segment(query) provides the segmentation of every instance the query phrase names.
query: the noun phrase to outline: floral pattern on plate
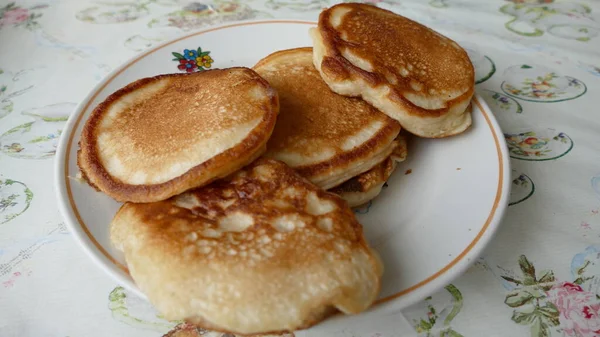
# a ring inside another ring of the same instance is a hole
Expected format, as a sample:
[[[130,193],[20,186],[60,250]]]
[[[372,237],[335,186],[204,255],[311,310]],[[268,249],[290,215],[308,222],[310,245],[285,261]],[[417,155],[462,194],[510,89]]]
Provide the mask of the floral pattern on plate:
[[[491,78],[496,71],[496,67],[495,64],[491,58],[483,54],[474,46],[469,45],[463,45],[463,47],[468,54],[469,58],[470,58],[475,70],[475,83],[479,84],[484,82]]]
[[[33,195],[32,191],[23,183],[12,179],[7,179],[0,177],[0,224],[5,224],[23,213],[29,208]]]
[[[553,129],[542,129],[530,130],[518,133],[506,133],[505,136],[511,158],[532,161],[542,161],[558,159],[570,152],[574,145],[573,141],[568,135],[563,132],[559,132]]]
[[[483,96],[487,103],[491,105],[492,109],[495,113],[501,110],[505,112],[516,113],[522,113],[523,109],[521,105],[518,101],[511,97],[505,94],[486,89],[482,91]],[[493,107],[497,107],[499,109],[493,109]]]
[[[30,110],[22,113],[24,115],[33,117],[34,121],[22,124],[12,128],[0,136],[0,151],[10,156],[27,159],[42,159],[54,156],[60,135],[69,115],[74,108],[76,104],[72,103],[59,103],[56,104]]]
[[[110,3],[102,2],[97,2],[97,5],[82,10],[76,14],[76,18],[81,21],[96,24],[109,24],[130,22],[146,16],[150,13],[148,7],[148,3],[144,2],[114,2]]]
[[[452,328],[451,323],[460,312],[463,305],[463,296],[456,286],[450,284],[444,288],[447,292],[439,292],[432,296],[428,297],[423,301],[402,312],[406,318],[412,323],[414,328],[419,335],[434,336],[461,337],[463,336]]]
[[[501,278],[508,284],[510,289],[504,301],[506,305],[514,309],[511,319],[516,323],[530,327],[530,336],[535,337],[561,336],[576,337],[596,337],[600,331],[600,297],[598,293],[599,278],[600,246],[590,246],[582,253],[575,255],[571,263],[571,270],[573,281],[558,281],[552,270],[545,270],[537,271],[533,263],[523,255],[519,256],[520,277],[512,272],[505,273]]]
[[[530,198],[535,192],[535,186],[533,181],[528,175],[519,172],[513,169],[511,173],[512,183],[511,193],[510,195],[509,206],[515,205],[521,203],[526,200]]]
[[[504,93],[511,96],[528,101],[535,102],[559,102],[574,99],[579,97],[586,93],[587,87],[583,82],[573,77],[560,75],[552,70],[541,66],[520,65],[510,67],[504,72],[505,79],[501,86]]]
[[[592,39],[598,35],[600,31],[600,25],[593,19],[590,8],[584,4],[573,2],[558,2],[554,3],[515,3],[502,6],[499,10],[503,13],[513,16],[513,19],[506,23],[505,27],[510,31],[523,36],[536,37],[541,36],[547,33],[556,37],[586,42]]]
[[[181,71],[184,71],[189,73],[199,71],[203,71],[211,67],[214,61],[210,55],[210,51],[204,51],[199,47],[196,49],[184,49],[182,54],[175,52],[171,53],[175,58],[172,60],[178,62],[177,68]]]
[[[212,2],[193,2],[189,4],[177,11],[169,13],[159,18],[151,20],[148,24],[149,27],[175,27],[186,31],[210,25],[227,22],[252,19],[269,18],[269,14],[254,10],[246,4],[230,1],[223,1],[215,0]]]
[[[27,29],[32,30],[39,28],[40,26],[37,20],[43,15],[38,11],[46,8],[49,6],[44,4],[34,6],[30,8],[24,8],[15,4],[15,2],[12,2],[0,8],[0,29],[6,26],[19,27],[23,27]]]

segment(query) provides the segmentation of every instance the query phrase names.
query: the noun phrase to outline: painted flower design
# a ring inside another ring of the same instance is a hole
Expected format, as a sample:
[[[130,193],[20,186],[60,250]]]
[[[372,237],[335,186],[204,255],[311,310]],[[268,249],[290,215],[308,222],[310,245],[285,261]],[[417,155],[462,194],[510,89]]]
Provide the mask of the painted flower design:
[[[32,29],[40,27],[36,20],[43,15],[32,11],[48,7],[45,5],[39,5],[32,7],[28,9],[17,6],[12,2],[3,7],[0,7],[0,28],[4,26],[9,26],[18,27],[23,26],[28,29]]]
[[[590,7],[582,3],[561,1],[557,2],[549,0],[511,0],[512,4],[503,5],[500,9],[501,12],[514,17],[504,25],[511,32],[524,36],[537,37],[542,36],[547,33],[559,38],[569,39],[584,42],[590,41],[600,33],[600,28],[595,20]]]
[[[197,66],[196,62],[193,60],[187,60],[183,59],[178,61],[181,63],[178,65],[178,69],[184,71],[189,72],[193,72],[196,70]]]
[[[530,198],[535,192],[535,186],[533,181],[530,177],[523,173],[519,173],[519,172],[513,169],[511,173],[512,177],[512,187],[510,195],[509,206],[515,205],[520,203]]]
[[[523,86],[519,88],[509,84],[506,85],[506,88],[509,93],[520,96],[522,95],[533,98],[555,98],[559,94],[550,90],[557,87],[552,81],[559,77],[554,73],[549,73],[542,76],[538,76],[534,79],[526,79],[522,82]]]
[[[21,8],[14,8],[14,9],[6,11],[2,17],[1,21],[0,19],[1,24],[6,24],[11,25],[18,24],[27,20],[29,16],[29,12],[27,9]]]
[[[515,155],[527,157],[531,156],[536,157],[541,157],[545,155],[552,150],[546,149],[546,148],[550,139],[541,137],[537,137],[535,132],[527,132],[523,133],[514,135],[506,135],[506,140],[509,148],[509,152]]]
[[[561,328],[566,336],[573,337],[589,337],[600,336],[600,302],[593,293],[584,291],[580,285],[568,282],[563,282],[554,286],[547,292],[548,300],[553,303],[560,313],[559,319]]]
[[[488,102],[502,110],[506,112],[522,113],[523,109],[519,102],[513,98],[507,95],[490,90],[483,89],[484,97],[489,98]]]
[[[260,12],[253,9],[247,4],[236,1],[217,1],[213,4],[206,4],[198,2],[192,2],[176,11],[169,13],[165,15],[151,20],[148,24],[149,27],[175,27],[187,31],[213,24],[259,18],[272,17],[271,15],[265,12]]]
[[[545,67],[525,65],[510,67],[505,73],[506,79],[501,86],[502,90],[508,95],[530,101],[539,102],[558,102],[579,97],[587,91],[586,85],[581,81],[573,77],[561,75]]]
[[[179,63],[177,67],[180,71],[185,71],[189,73],[197,71],[202,71],[206,69],[211,68],[214,61],[210,55],[210,51],[203,51],[200,47],[196,50],[192,49],[184,49],[182,54],[175,52],[171,53],[175,57],[172,61],[176,61]]]
[[[29,208],[33,195],[30,189],[23,183],[12,179],[4,179],[0,178],[0,225],[8,222],[15,218],[24,212]]]
[[[425,299],[425,301],[410,308],[404,313],[408,319],[412,321],[415,331],[421,336],[433,337],[434,336],[463,337],[463,335],[453,329],[452,322],[461,311],[463,304],[463,298],[461,293],[456,286],[451,284],[445,287],[447,294],[443,292],[439,292]]]
[[[570,152],[573,147],[573,142],[570,137],[563,132],[557,132],[552,129],[540,129],[535,131],[533,130],[519,133],[505,134],[505,136],[511,158],[532,161],[538,161],[558,159]]]
[[[201,66],[205,68],[211,68],[212,64],[215,61],[208,55],[204,55],[204,56],[196,58],[196,63]]]
[[[195,60],[198,56],[198,52],[195,50],[184,49],[184,56],[186,60]]]
[[[35,120],[11,128],[0,136],[0,152],[13,157],[28,159],[37,159],[50,158],[55,154],[59,138],[62,133],[63,127],[69,115],[75,106],[75,103],[68,102],[64,102],[37,108],[30,109],[22,112],[22,115],[31,117]]]

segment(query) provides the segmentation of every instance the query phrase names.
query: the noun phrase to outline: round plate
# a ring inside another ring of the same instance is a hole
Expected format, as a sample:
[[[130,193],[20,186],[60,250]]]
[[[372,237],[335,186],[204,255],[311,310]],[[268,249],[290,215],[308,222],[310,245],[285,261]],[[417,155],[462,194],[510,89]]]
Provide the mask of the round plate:
[[[395,310],[409,305],[429,295],[461,274],[479,255],[499,225],[508,202],[510,183],[509,155],[501,131],[492,113],[480,97],[476,96],[473,101],[473,126],[460,136],[443,139],[413,139],[409,148],[408,160],[400,165],[379,197],[366,206],[355,211],[371,244],[381,254],[385,267],[380,298],[370,312]],[[170,41],[143,53],[127,62],[108,76],[81,103],[69,120],[62,136],[57,154],[56,184],[60,209],[75,236],[85,250],[100,266],[120,283],[138,295],[143,296],[128,274],[123,256],[109,242],[109,224],[120,204],[76,179],[78,172],[76,161],[77,144],[85,121],[95,106],[113,92],[131,82],[140,78],[182,71],[199,71],[203,68],[221,68],[233,66],[252,66],[260,59],[278,50],[312,45],[307,31],[315,23],[296,21],[255,21],[222,26],[195,33]],[[342,323],[348,317],[341,317],[330,321]]]

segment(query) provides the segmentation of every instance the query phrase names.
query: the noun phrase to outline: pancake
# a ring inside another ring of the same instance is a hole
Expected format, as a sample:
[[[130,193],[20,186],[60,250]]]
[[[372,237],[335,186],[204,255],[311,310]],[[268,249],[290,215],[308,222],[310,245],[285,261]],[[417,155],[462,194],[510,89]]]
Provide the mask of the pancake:
[[[325,189],[331,188],[353,177],[370,169],[387,158],[394,149],[394,140],[401,128],[398,123],[360,99],[346,97],[333,93],[323,81],[312,63],[312,48],[300,48],[275,52],[262,60],[253,68],[278,91],[280,102],[280,112],[273,134],[267,145],[266,157],[283,161],[312,182]]]
[[[344,199],[348,203],[349,207],[356,207],[365,204],[379,195],[384,185],[394,171],[397,164],[395,160],[390,157],[388,157],[385,161],[377,165],[370,170],[355,177],[354,177],[340,185],[329,190],[329,191],[338,195]]]
[[[378,296],[383,269],[379,258],[366,242],[362,230],[352,211],[342,199],[313,185],[282,162],[261,158],[231,176],[164,201],[152,203],[127,203],[118,211],[110,226],[111,242],[124,253],[131,276],[150,301],[167,320],[184,320],[207,329],[242,334],[274,333],[306,328],[317,323],[337,310],[347,314],[355,314],[366,310]]]
[[[418,136],[430,138],[445,137],[461,133],[471,125],[471,116],[467,107],[474,93],[474,68],[465,50],[452,40],[416,22],[386,10],[366,4],[351,3],[336,5],[321,12],[317,28],[311,28],[311,34],[314,45],[314,64],[331,90],[342,95],[360,97],[400,123],[404,129]]]
[[[329,191],[338,195],[344,199],[350,207],[356,207],[364,204],[377,197],[381,192],[385,184],[395,170],[397,163],[404,161],[407,156],[407,148],[406,133],[401,133],[396,140],[398,145],[387,159],[383,162],[377,165],[370,170],[352,178],[349,180],[329,190]]]
[[[265,151],[267,141],[274,127],[278,110],[278,100],[276,92],[255,72],[247,68],[230,68],[186,74],[169,74],[138,80],[115,92],[95,108],[85,125],[81,136],[78,163],[83,176],[90,184],[118,201],[145,202],[159,201],[232,173],[255,159]]]

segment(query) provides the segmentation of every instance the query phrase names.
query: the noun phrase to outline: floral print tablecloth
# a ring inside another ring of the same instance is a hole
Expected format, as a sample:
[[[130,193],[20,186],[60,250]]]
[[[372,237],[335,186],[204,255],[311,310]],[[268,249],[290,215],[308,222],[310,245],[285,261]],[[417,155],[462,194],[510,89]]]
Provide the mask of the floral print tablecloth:
[[[460,278],[418,304],[390,316],[380,317],[327,334],[334,336],[406,336],[475,337],[480,336],[585,337],[600,336],[600,107],[600,3],[596,0],[569,1],[535,0],[430,0],[373,0],[364,2],[396,11],[434,28],[458,41],[467,49],[476,69],[477,91],[486,99],[502,126],[511,155],[512,187],[509,211],[495,239],[478,261]],[[53,189],[53,158],[64,124],[76,105],[109,71],[138,52],[170,38],[217,23],[251,19],[280,18],[316,19],[320,9],[336,2],[332,0],[268,0],[264,1],[202,0],[45,0],[6,2],[0,0],[0,336],[228,336],[164,320],[148,304],[116,284],[86,257],[71,237],[58,212]],[[176,72],[212,67],[211,55],[200,53],[194,64],[184,57],[173,67]],[[295,336],[316,336],[310,331],[297,332]]]

